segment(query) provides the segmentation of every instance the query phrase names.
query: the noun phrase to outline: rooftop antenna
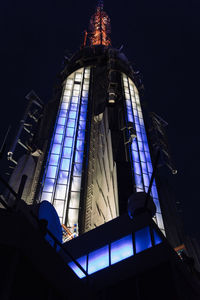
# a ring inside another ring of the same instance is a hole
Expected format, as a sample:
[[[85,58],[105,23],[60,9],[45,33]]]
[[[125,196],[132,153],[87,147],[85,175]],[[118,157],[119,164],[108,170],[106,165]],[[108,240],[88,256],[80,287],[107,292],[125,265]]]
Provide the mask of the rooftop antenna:
[[[93,46],[99,45],[110,46],[111,44],[111,40],[109,35],[111,31],[110,26],[110,19],[107,14],[103,9],[104,6],[103,1],[104,0],[98,0],[96,8],[96,11],[90,20],[90,45]]]

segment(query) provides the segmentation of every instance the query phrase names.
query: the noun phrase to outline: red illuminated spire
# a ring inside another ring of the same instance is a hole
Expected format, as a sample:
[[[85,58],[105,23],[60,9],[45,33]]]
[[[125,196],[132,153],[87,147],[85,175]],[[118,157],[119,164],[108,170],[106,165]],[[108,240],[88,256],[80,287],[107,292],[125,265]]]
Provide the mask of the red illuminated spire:
[[[110,46],[111,44],[111,40],[109,35],[111,31],[110,28],[110,19],[106,13],[103,9],[103,1],[101,0],[99,0],[97,5],[95,14],[91,17],[90,22],[90,45],[92,46],[99,45]]]

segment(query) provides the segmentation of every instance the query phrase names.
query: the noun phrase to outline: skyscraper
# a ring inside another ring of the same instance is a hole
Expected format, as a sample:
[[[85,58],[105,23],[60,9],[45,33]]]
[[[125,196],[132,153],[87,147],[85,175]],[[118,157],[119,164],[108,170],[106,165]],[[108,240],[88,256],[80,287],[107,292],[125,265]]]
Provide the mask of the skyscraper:
[[[110,35],[110,19],[104,10],[102,1],[98,1],[95,13],[90,20],[89,32],[85,32],[83,44],[80,49],[69,58],[66,57],[52,101],[43,107],[35,95],[30,94],[28,97],[30,104],[15,141],[7,157],[17,165],[10,179],[10,184],[17,191],[22,174],[26,174],[28,177],[22,197],[28,204],[38,203],[46,200],[53,204],[66,232],[66,240],[90,230],[116,217],[126,211],[128,197],[132,194],[138,192],[147,192],[153,170],[152,163],[139,95],[140,83],[137,76],[123,52],[119,49],[112,47]],[[164,233],[164,228],[155,179],[151,191],[157,211],[154,220]],[[27,130],[27,117],[37,123],[34,130],[30,132],[30,137],[26,145],[22,143],[20,136],[23,130]],[[26,149],[26,153],[16,163],[14,151],[18,143]],[[32,104],[37,105],[37,110],[31,111]]]

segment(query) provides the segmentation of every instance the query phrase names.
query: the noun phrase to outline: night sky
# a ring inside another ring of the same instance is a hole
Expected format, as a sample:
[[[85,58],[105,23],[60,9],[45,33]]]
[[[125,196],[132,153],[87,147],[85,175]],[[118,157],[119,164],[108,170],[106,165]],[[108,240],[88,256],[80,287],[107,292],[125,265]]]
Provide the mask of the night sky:
[[[104,7],[111,19],[112,32],[111,37],[113,46],[117,48],[123,45],[123,51],[135,68],[141,72],[145,89],[144,105],[147,110],[155,112],[169,123],[167,131],[170,148],[173,160],[179,173],[175,176],[168,174],[177,198],[181,203],[182,216],[186,232],[200,236],[200,207],[199,184],[200,155],[199,122],[200,117],[199,110],[199,85],[200,21],[200,5],[198,0],[152,1],[142,0],[138,1],[122,0],[124,1],[104,0]],[[72,53],[79,48],[83,40],[83,31],[88,28],[89,20],[95,9],[96,1],[69,1],[65,0],[51,1],[42,0],[28,1],[23,0],[13,1],[8,0],[1,3],[0,20],[1,84],[0,137],[1,143],[8,127],[12,125],[9,141],[13,137],[18,123],[23,114],[26,104],[25,96],[32,88],[45,103],[51,99],[53,87],[57,75],[61,69],[64,53]],[[3,171],[6,162],[1,162]]]

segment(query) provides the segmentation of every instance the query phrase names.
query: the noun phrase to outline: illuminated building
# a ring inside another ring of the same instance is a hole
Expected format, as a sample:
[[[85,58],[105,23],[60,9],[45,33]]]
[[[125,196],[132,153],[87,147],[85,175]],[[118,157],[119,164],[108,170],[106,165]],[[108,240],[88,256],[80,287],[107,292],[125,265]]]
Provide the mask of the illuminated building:
[[[29,151],[20,159],[10,179],[11,186],[17,191],[21,174],[25,173],[28,177],[22,197],[29,205],[46,200],[53,204],[66,231],[66,239],[90,230],[115,218],[126,211],[128,197],[135,192],[147,192],[153,170],[139,95],[140,84],[135,73],[124,54],[111,46],[110,31],[110,19],[103,9],[103,3],[99,1],[95,12],[90,21],[90,31],[85,33],[84,44],[79,51],[66,61],[65,65],[60,75],[57,91],[52,101],[44,107],[42,113],[38,114],[38,125],[27,146],[23,145],[18,133],[17,140]],[[164,229],[156,184],[154,180],[151,192],[156,208],[155,222],[164,233]],[[15,140],[14,145],[9,152],[9,159],[15,162],[15,154],[13,154],[17,144]],[[30,118],[33,114],[29,112],[25,116]],[[40,105],[35,99],[35,105]],[[27,131],[26,124],[23,128]]]
[[[124,54],[111,46],[109,18],[103,9],[103,4],[100,0],[90,22],[90,32],[85,32],[82,48],[70,58],[66,58],[65,64],[58,81],[52,101],[45,105],[41,101],[32,91],[27,96],[29,104],[22,120],[17,134],[8,154],[9,161],[16,165],[8,184],[4,181],[7,188],[4,197],[0,196],[0,202],[6,209],[0,209],[0,226],[6,229],[0,232],[3,277],[1,289],[8,299],[27,299],[27,287],[29,299],[115,299],[132,297],[137,300],[150,299],[200,299],[200,290],[194,267],[183,263],[165,237],[162,217],[156,183],[153,181],[151,192],[152,205],[132,215],[127,213],[127,198],[147,195],[153,171],[152,163],[139,95],[140,81]],[[18,145],[25,149],[25,153],[18,153]],[[152,216],[156,206],[156,212],[153,221]],[[179,250],[185,247],[181,244]]]

